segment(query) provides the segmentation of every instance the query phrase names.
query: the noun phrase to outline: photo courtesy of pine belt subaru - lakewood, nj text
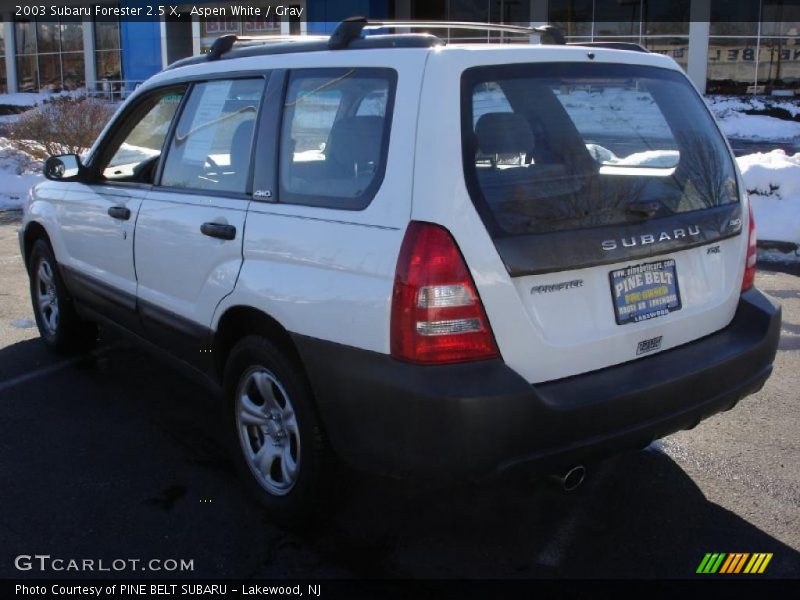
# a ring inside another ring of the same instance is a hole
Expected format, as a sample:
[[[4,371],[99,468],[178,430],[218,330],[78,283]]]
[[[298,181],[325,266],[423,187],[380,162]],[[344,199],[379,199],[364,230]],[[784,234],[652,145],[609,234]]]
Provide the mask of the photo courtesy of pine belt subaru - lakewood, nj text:
[[[56,352],[80,351],[96,341],[99,325],[117,328],[193,367],[224,397],[224,431],[246,484],[269,509],[300,515],[325,494],[337,465],[401,477],[466,478],[513,472],[569,475],[567,487],[579,484],[586,462],[646,445],[663,436],[690,427],[759,390],[771,373],[779,336],[781,310],[753,286],[756,256],[755,226],[733,154],[701,97],[673,60],[630,44],[566,45],[557,29],[481,25],[538,36],[533,44],[445,44],[432,33],[390,33],[410,23],[375,23],[356,18],[343,21],[330,37],[272,41],[224,35],[207,54],[178,61],[143,84],[127,99],[86,156],[53,156],[45,163],[46,180],[31,191],[19,236],[38,327],[44,342]]]

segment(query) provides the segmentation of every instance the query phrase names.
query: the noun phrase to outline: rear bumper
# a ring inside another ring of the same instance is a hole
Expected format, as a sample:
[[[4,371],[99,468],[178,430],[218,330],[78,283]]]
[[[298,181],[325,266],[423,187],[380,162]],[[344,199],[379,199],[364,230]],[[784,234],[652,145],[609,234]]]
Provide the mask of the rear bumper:
[[[771,373],[780,333],[781,309],[754,288],[743,295],[732,323],[725,329],[694,342],[632,362],[544,384],[531,385],[500,360],[455,365],[422,367],[397,361],[388,356],[300,336],[294,336],[309,375],[329,438],[340,457],[355,468],[395,475],[449,476],[484,475],[520,467],[535,472],[546,472],[642,446],[673,432],[693,427],[704,418],[731,408],[742,398],[759,390]]]

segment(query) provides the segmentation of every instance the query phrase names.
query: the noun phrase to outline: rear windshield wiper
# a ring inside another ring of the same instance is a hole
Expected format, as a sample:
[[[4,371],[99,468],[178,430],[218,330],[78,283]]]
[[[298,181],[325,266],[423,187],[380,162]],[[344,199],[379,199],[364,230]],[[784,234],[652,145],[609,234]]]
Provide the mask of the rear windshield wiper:
[[[657,201],[650,201],[648,202],[633,202],[625,205],[625,212],[634,215],[644,218],[651,218],[661,210],[661,203]]]

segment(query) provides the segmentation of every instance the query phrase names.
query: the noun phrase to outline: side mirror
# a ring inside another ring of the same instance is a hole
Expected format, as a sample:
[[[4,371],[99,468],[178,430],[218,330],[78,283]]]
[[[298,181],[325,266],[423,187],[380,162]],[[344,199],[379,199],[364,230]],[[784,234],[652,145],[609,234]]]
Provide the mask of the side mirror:
[[[85,168],[82,164],[78,155],[72,154],[64,154],[66,155],[51,156],[45,161],[43,170],[45,178],[55,181],[76,181],[81,179],[85,172]]]

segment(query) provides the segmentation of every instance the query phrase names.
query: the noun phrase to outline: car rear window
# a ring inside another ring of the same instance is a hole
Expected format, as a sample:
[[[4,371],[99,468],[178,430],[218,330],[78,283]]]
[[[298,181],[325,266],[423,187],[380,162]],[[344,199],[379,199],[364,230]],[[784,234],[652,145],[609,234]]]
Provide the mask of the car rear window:
[[[631,223],[738,202],[735,171],[730,153],[701,98],[682,74],[668,69],[631,65],[549,63],[479,67],[467,70],[462,77],[462,113],[464,166],[469,190],[488,227],[497,235],[541,233]]]
[[[385,171],[391,125],[396,74],[395,70],[380,68],[331,69],[303,69],[292,71],[288,82],[281,134],[280,187],[280,202],[358,210],[365,208],[380,187]]]

